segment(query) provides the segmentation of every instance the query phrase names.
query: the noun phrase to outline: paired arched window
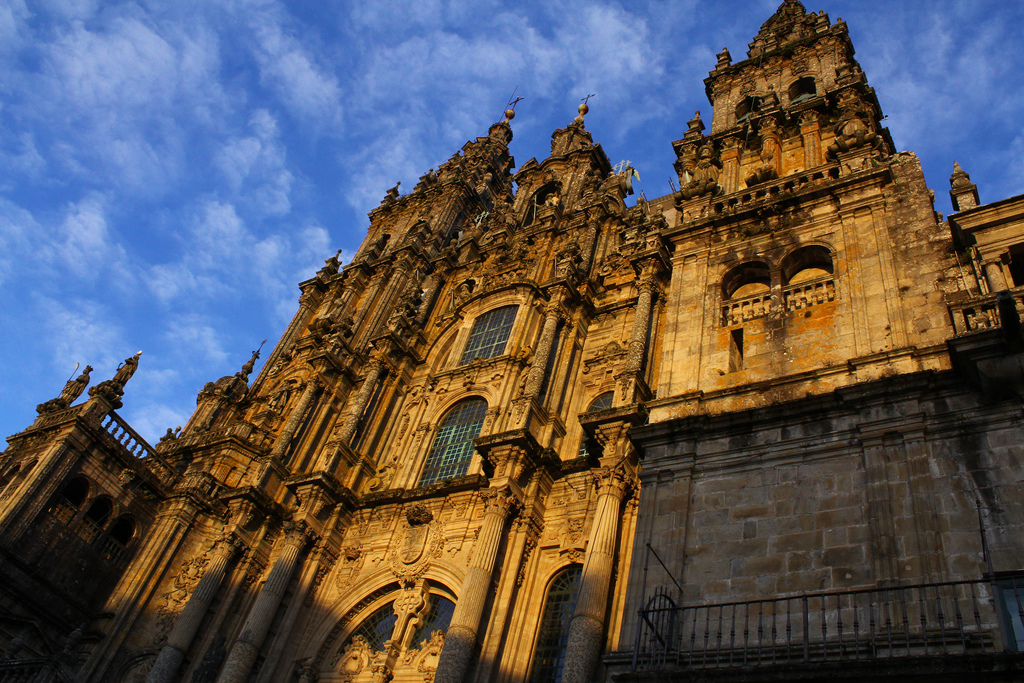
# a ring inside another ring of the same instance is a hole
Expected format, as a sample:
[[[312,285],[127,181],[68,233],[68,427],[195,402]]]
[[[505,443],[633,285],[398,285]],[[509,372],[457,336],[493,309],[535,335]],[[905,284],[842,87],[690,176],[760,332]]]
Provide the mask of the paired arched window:
[[[466,475],[474,450],[474,440],[480,433],[486,416],[487,402],[479,398],[471,398],[457,404],[443,419],[434,438],[426,466],[420,479],[419,486],[426,486],[441,480]]]
[[[492,310],[480,316],[476,320],[459,364],[463,365],[479,358],[484,359],[498,356],[504,353],[519,306],[511,305]]]
[[[539,630],[531,668],[530,683],[560,683],[563,669],[569,626],[576,603],[581,574],[581,565],[570,565],[555,575],[549,586]]]

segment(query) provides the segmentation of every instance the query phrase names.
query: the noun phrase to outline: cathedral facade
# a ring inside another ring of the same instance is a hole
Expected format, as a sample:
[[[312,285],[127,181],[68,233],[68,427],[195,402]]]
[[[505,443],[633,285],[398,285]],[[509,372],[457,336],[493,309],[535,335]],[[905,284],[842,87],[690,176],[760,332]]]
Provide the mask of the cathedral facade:
[[[869,679],[922,673],[1017,680],[1024,641],[1024,358],[1024,196],[985,205],[959,166],[950,181],[955,214],[943,221],[914,154],[895,150],[872,87],[855,60],[846,25],[785,0],[736,64],[725,49],[705,83],[713,109],[709,130],[698,112],[675,144],[678,192],[630,204],[632,168],[614,168],[584,125],[587,109],[552,135],[550,156],[516,167],[510,152],[513,110],[403,195],[394,187],[371,214],[366,240],[348,265],[333,257],[302,288],[297,313],[256,374],[261,348],[237,372],[203,386],[190,422],[150,446],[116,412],[141,355],[86,392],[91,368],[38,408],[39,416],[0,456],[0,573],[4,578],[0,680],[149,683],[514,682],[677,679],[766,680],[850,674]]]

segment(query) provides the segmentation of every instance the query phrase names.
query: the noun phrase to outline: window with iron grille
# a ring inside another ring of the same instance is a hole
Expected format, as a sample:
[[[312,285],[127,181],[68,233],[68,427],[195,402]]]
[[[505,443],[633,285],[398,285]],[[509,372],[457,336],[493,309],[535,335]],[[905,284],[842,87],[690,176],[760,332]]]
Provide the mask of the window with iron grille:
[[[518,306],[512,305],[495,309],[478,317],[475,322],[460,362],[462,366],[477,358],[492,358],[503,354],[516,316]]]
[[[557,574],[550,584],[538,635],[531,671],[530,683],[560,683],[562,674],[570,621],[575,608],[581,574],[581,565],[570,565]]]
[[[474,450],[474,440],[481,432],[487,409],[487,402],[477,397],[460,403],[446,415],[441,423],[433,442],[426,466],[418,485],[424,486],[446,479],[463,476],[468,469]]]

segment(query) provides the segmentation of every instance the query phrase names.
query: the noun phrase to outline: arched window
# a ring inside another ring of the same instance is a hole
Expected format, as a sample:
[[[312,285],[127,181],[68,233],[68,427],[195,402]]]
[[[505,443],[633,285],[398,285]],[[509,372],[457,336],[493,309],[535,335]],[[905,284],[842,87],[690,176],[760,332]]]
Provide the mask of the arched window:
[[[384,650],[384,645],[391,637],[398,618],[393,609],[393,600],[373,611],[353,632],[351,637],[363,636],[373,651],[380,652]]]
[[[564,664],[564,658],[569,626],[575,606],[581,574],[581,565],[570,565],[557,574],[550,584],[541,621],[531,669],[530,683],[560,683]]]
[[[459,403],[442,420],[433,442],[426,466],[419,483],[422,487],[444,479],[463,476],[468,469],[474,450],[474,440],[479,434],[484,421],[487,409],[487,402],[479,398],[472,398]]]
[[[135,532],[135,525],[133,519],[128,515],[122,515],[112,524],[109,534],[110,538],[121,546],[127,546],[133,537]]]
[[[826,247],[818,245],[812,245],[795,250],[786,257],[782,263],[782,273],[785,285],[796,284],[827,277],[832,275],[834,270],[831,255]]]
[[[735,110],[736,121],[737,125],[743,123],[749,116],[753,112],[760,106],[760,98],[749,96],[743,99],[737,106]]]
[[[767,315],[770,307],[771,273],[768,264],[760,261],[752,261],[736,267],[726,274],[722,281],[723,312],[722,325],[729,326],[741,324],[749,320]]]
[[[113,511],[113,505],[110,499],[104,496],[94,500],[86,512],[76,530],[79,536],[87,542],[91,543],[96,540]]]
[[[480,316],[476,319],[470,336],[459,364],[464,365],[477,358],[492,358],[503,354],[516,316],[518,306],[512,305],[495,309]]]
[[[66,484],[62,492],[63,500],[76,509],[80,508],[86,499],[89,492],[89,483],[84,477],[75,477]]]
[[[812,245],[792,251],[782,262],[783,292],[785,306],[787,311],[796,311],[835,300],[834,268],[830,250],[820,245]]]
[[[614,392],[605,392],[594,399],[587,409],[587,413],[595,412],[612,407]],[[578,457],[586,457],[590,456],[597,457],[601,455],[601,449],[599,444],[595,440],[585,437],[580,445]]]
[[[429,597],[429,610],[427,614],[421,621],[411,642],[413,647],[417,648],[430,639],[431,635],[436,631],[447,631],[455,608],[455,603],[446,597],[432,592]]]
[[[793,83],[789,88],[788,95],[789,93],[790,104],[796,104],[804,100],[812,98],[817,94],[816,86],[814,78],[810,77],[802,77]]]

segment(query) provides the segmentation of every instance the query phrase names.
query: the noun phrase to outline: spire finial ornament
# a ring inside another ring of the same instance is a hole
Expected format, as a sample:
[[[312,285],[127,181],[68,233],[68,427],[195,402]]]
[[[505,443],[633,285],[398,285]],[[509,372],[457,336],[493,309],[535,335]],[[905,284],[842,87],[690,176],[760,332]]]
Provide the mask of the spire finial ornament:
[[[501,123],[509,123],[515,116],[515,108],[518,103],[524,99],[523,97],[516,97],[516,93],[518,89],[518,86],[516,86],[506,106],[507,107],[504,113],[505,117]]]
[[[581,103],[578,108],[579,113],[574,122],[581,125],[583,124],[585,115],[589,112],[588,102],[590,98],[595,96],[595,94],[589,94],[584,98],[582,98]]]

